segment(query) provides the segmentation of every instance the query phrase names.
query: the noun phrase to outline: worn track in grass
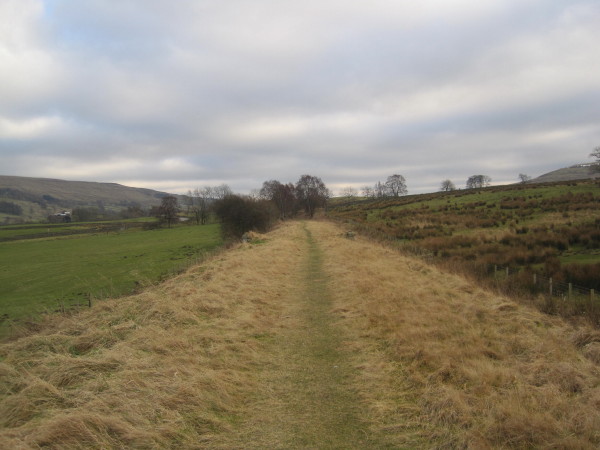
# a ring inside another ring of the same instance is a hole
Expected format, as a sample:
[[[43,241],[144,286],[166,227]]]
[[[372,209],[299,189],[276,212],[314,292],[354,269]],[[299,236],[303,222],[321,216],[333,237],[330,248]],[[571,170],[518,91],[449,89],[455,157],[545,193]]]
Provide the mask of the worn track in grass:
[[[261,376],[260,391],[253,406],[254,413],[240,430],[237,438],[244,442],[246,447],[267,448],[380,448],[385,446],[369,429],[354,386],[356,374],[343,347],[343,333],[336,325],[331,311],[332,303],[328,290],[328,276],[324,273],[322,251],[306,223],[302,226],[305,234],[304,244],[305,260],[303,269],[296,276],[290,275],[290,295],[283,306],[280,331],[270,346],[271,357]]]

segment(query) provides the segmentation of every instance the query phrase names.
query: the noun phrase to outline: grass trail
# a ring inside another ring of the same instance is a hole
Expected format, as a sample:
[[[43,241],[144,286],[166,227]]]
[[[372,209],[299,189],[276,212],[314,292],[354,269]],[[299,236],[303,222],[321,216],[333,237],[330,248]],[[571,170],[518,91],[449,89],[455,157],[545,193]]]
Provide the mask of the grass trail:
[[[341,330],[336,326],[332,312],[332,302],[328,290],[328,277],[323,270],[323,256],[321,248],[308,227],[304,224],[304,266],[294,281],[290,285],[290,295],[284,307],[280,332],[270,349],[273,358],[263,371],[261,379],[261,391],[253,409],[264,412],[252,414],[240,438],[245,447],[266,448],[371,448],[384,446],[370,433],[368,425],[363,419],[364,410],[352,385],[357,376],[344,349]]]

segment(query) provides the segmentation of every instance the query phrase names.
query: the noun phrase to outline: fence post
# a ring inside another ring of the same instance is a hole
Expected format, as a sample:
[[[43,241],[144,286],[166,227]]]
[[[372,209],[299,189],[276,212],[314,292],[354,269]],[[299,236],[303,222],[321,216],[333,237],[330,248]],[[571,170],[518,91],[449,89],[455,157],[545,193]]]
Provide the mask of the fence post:
[[[551,276],[549,279],[549,294],[551,298],[553,294],[553,281]]]
[[[536,286],[537,286],[537,275],[535,272],[533,275],[533,285]]]

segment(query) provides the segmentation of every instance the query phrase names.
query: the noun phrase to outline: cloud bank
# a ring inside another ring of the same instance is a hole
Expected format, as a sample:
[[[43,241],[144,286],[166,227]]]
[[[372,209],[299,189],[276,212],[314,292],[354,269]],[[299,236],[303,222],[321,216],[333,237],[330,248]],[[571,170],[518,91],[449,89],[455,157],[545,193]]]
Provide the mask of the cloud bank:
[[[588,155],[600,140],[600,3],[593,1],[492,0],[476,3],[458,0],[348,2],[339,0],[284,2],[273,0],[233,0],[229,1],[101,0],[4,0],[0,5],[0,174],[115,182],[182,193],[199,186],[227,183],[238,193],[260,187],[264,180],[296,181],[304,172],[320,176],[334,191],[343,187],[369,185],[394,173],[405,175],[410,193],[434,191],[448,177],[461,187],[471,174],[485,173],[496,183],[516,182],[520,171],[535,176],[557,168],[588,161]]]

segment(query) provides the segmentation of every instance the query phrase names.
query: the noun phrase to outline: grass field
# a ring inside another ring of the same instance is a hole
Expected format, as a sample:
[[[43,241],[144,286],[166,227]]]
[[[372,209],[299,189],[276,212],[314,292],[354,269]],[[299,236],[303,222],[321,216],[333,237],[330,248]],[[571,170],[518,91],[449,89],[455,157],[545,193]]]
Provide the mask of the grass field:
[[[120,232],[100,231],[101,227],[109,229],[109,224],[70,224],[66,226],[49,226],[13,227],[9,229],[0,229],[0,237],[7,239],[0,243],[0,303],[2,318],[0,333],[6,334],[8,323],[29,320],[44,312],[68,309],[76,305],[88,305],[88,299],[117,296],[130,293],[140,287],[154,282],[194,261],[222,244],[218,225],[195,226],[181,226],[170,229],[142,230],[138,227],[127,228],[123,225],[119,226]],[[48,233],[51,237],[33,238]]]

